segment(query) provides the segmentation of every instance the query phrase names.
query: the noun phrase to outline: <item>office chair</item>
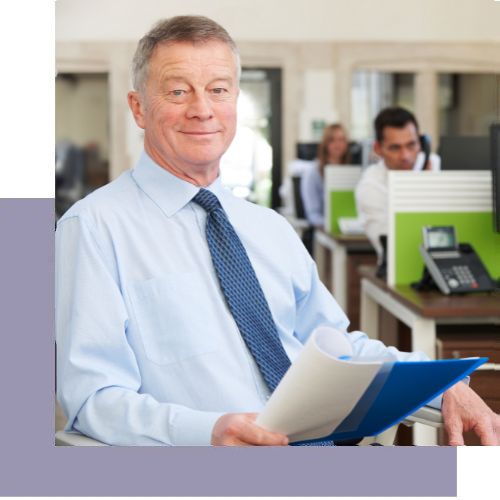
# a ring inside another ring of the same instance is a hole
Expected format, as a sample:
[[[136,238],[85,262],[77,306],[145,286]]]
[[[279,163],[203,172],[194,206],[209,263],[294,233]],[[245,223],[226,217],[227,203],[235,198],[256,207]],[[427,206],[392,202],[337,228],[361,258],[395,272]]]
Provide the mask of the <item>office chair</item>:
[[[307,222],[307,220],[304,206],[301,191],[301,176],[296,175],[291,177],[292,181],[293,191],[293,201],[294,205],[295,217],[300,220]],[[314,238],[314,227],[308,223],[308,226],[303,230],[301,239],[309,253],[313,258]]]
[[[295,216],[298,219],[305,219],[306,217],[301,192],[301,176],[292,176],[293,193],[293,197]]]
[[[442,416],[440,411],[429,407],[424,406],[415,413],[400,423],[409,427],[415,423],[419,423],[437,428],[441,428],[443,425]],[[104,443],[83,435],[77,432],[58,431],[55,436],[55,446],[110,446]],[[360,442],[360,445],[370,445],[375,443],[387,446],[393,445],[398,426],[397,424],[377,436],[365,438]]]

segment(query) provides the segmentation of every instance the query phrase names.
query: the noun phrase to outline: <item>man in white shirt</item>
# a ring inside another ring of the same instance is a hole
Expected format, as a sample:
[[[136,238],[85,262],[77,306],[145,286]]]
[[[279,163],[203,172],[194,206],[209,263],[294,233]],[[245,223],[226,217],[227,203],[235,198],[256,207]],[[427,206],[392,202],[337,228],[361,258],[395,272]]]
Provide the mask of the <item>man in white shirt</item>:
[[[376,251],[380,263],[383,251],[380,241],[380,235],[387,235],[388,227],[387,174],[389,170],[440,170],[440,157],[434,154],[427,154],[421,150],[421,146],[418,123],[414,115],[406,109],[398,107],[390,107],[382,110],[374,120],[376,141],[374,145],[374,151],[381,158],[379,162],[368,167],[363,174],[355,190],[355,194],[358,213],[363,222],[366,233]]]
[[[249,265],[238,267],[249,275],[252,267],[254,293],[243,305],[243,311],[272,341],[271,357],[292,362],[311,333],[318,325],[328,325],[344,331],[356,355],[379,356],[389,352],[401,360],[424,359],[420,353],[402,353],[358,332],[347,333],[348,319],[319,280],[315,265],[290,225],[275,212],[235,197],[220,184],[219,163],[235,134],[240,56],[233,41],[222,27],[202,16],[181,16],[159,22],[139,43],[134,59],[134,90],[128,93],[128,103],[138,126],[144,130],[144,152],[135,168],[73,206],[59,221],[56,236],[56,309],[58,398],[68,419],[67,427],[114,445],[288,445],[287,436],[260,428],[254,421],[272,391],[266,373],[239,323],[237,307],[229,300],[209,242],[209,229],[219,220],[232,231],[232,245],[240,244],[239,259],[246,255]],[[460,382],[444,394],[442,410],[453,444],[460,444],[462,430],[476,429],[484,444],[497,444],[500,420],[466,384]],[[242,284],[243,272],[236,276],[228,272],[232,288]],[[261,321],[266,306],[268,322]]]

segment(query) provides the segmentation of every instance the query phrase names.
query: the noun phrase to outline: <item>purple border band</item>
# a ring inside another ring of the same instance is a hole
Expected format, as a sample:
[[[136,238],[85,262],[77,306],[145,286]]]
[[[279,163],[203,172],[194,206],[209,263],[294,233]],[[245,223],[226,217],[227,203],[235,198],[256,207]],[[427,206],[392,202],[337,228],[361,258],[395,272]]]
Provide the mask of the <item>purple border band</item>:
[[[199,447],[75,448],[54,446],[54,264],[54,205],[51,199],[0,199],[0,378],[2,390],[0,398],[0,495],[13,496],[456,496],[456,450],[452,448],[409,448],[355,447],[219,448]]]

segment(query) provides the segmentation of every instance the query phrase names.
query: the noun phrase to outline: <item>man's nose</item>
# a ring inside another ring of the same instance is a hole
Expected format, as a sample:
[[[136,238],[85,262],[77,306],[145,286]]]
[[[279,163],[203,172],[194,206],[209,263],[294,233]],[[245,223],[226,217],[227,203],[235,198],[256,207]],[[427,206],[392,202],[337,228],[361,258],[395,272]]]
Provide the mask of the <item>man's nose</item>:
[[[410,148],[402,148],[401,153],[401,159],[407,161],[408,161],[412,158],[413,152]]]
[[[190,101],[187,109],[186,114],[188,118],[197,118],[201,120],[205,120],[210,119],[213,115],[212,107],[209,98],[206,94],[202,93],[194,93]]]

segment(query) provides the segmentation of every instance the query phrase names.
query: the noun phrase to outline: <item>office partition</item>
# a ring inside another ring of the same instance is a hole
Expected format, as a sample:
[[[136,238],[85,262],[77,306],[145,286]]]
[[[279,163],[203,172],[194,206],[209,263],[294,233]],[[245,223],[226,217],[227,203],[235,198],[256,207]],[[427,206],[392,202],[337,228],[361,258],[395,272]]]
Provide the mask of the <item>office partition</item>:
[[[487,171],[396,172],[392,170],[389,174],[388,189],[389,216],[388,235],[388,285],[409,284],[420,279],[424,264],[418,248],[422,241],[422,226],[452,225],[456,227],[458,241],[471,243],[487,268],[492,277],[497,278],[500,274],[500,234],[494,232],[491,179],[491,172]]]
[[[325,224],[324,228],[326,232],[336,235],[341,233],[338,221],[340,217],[357,217],[356,205],[355,201],[354,192],[355,187],[361,175],[362,166],[350,165],[326,165],[324,172],[325,219]]]

